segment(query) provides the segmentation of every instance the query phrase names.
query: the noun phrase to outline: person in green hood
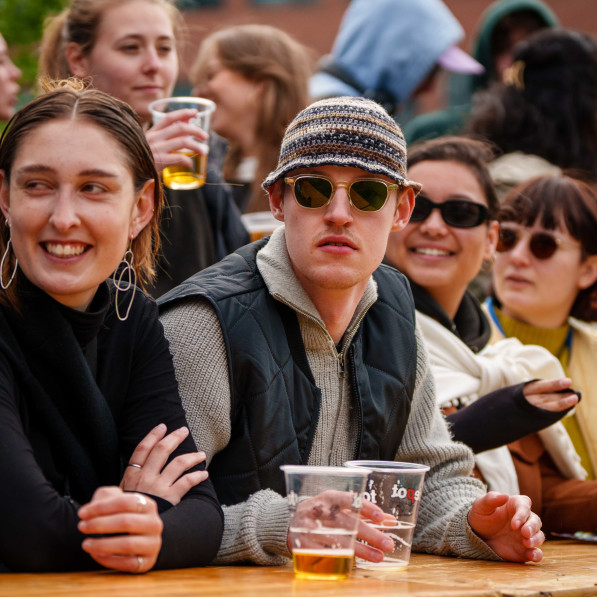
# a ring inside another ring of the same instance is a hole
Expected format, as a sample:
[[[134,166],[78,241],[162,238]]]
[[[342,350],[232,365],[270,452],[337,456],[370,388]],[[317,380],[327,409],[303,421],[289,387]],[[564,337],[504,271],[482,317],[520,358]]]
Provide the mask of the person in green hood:
[[[484,73],[473,75],[451,75],[449,89],[449,107],[443,110],[422,114],[412,119],[403,129],[408,144],[421,140],[434,138],[442,135],[459,133],[467,120],[471,106],[471,98],[477,91],[485,89],[494,81],[501,80],[501,74],[512,62],[512,49],[515,44],[541,29],[559,26],[558,18],[542,0],[497,0],[486,9],[479,22],[471,53],[477,61],[485,67]]]

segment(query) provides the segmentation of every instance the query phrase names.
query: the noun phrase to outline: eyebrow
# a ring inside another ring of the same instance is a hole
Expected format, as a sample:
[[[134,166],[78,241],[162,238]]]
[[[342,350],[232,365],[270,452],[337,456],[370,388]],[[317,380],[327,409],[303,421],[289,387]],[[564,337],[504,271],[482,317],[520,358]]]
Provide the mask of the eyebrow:
[[[133,33],[123,34],[119,39],[118,37],[117,43],[132,39],[135,40],[142,41],[146,38],[144,35]],[[176,37],[168,35],[161,35],[156,38],[160,41],[166,40],[174,42]]]
[[[16,175],[32,173],[44,173],[53,174],[57,172],[54,168],[40,164],[34,164],[25,166],[17,170]],[[103,178],[117,178],[117,174],[97,168],[83,170],[77,173],[78,176],[95,176]]]

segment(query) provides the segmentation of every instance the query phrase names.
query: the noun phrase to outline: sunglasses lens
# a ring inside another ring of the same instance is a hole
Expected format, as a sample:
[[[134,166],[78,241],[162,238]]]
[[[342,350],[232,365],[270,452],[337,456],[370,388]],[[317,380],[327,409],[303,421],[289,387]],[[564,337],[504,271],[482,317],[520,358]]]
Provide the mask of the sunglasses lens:
[[[350,198],[354,207],[361,211],[378,211],[384,206],[388,195],[388,190],[385,184],[380,181],[374,180],[359,180],[352,183],[350,187]]]
[[[422,195],[418,195],[415,200],[415,205],[411,215],[410,222],[417,222],[424,221],[428,217],[431,212],[433,205],[429,199]]]
[[[295,180],[294,187],[294,193],[297,201],[301,206],[309,208],[319,208],[325,206],[329,201],[332,195],[333,190],[331,182],[324,178],[316,176],[303,176]]]
[[[455,227],[468,228],[477,226],[487,219],[487,209],[483,205],[468,201],[462,201],[457,200],[444,202],[440,207],[444,221],[449,225]]]
[[[515,230],[500,228],[499,233],[498,241],[496,249],[499,252],[505,252],[509,251],[514,248],[518,241],[518,234]]]
[[[545,260],[553,256],[558,246],[554,237],[548,234],[542,233],[537,233],[532,235],[529,246],[532,253],[537,259]]]

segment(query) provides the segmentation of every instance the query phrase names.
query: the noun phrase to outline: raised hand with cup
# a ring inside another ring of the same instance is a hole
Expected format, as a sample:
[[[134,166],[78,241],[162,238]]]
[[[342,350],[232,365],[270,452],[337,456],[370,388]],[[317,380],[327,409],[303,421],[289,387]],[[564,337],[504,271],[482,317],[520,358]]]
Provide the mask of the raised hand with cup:
[[[152,116],[153,126],[147,133],[147,138],[155,158],[157,166],[162,169],[162,173],[164,185],[173,189],[193,189],[202,186],[205,182],[207,159],[209,148],[206,142],[209,132],[211,114],[215,109],[215,103],[207,99],[192,97],[169,97],[152,102],[149,106]]]

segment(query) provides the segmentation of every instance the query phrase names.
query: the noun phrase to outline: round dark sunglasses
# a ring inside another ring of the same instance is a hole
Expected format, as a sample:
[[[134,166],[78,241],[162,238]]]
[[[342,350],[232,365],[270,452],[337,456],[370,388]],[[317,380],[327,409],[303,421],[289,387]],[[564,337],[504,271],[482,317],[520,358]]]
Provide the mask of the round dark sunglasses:
[[[303,207],[316,209],[327,206],[330,202],[337,187],[345,187],[350,204],[359,211],[368,212],[378,211],[383,208],[391,191],[398,188],[399,184],[391,184],[381,180],[365,178],[353,180],[349,183],[345,182],[334,182],[325,176],[317,175],[301,175],[294,177],[284,178],[284,182],[292,186],[295,199]]]
[[[551,258],[559,247],[564,245],[575,246],[579,244],[565,241],[547,232],[531,232],[529,241],[529,250],[534,257],[540,260],[545,260]],[[506,252],[512,250],[519,242],[522,236],[526,236],[527,234],[518,229],[504,226],[500,226],[498,241],[496,249],[499,252]]]
[[[488,208],[481,204],[470,201],[460,200],[451,200],[441,203],[436,203],[424,195],[419,194],[415,200],[415,205],[409,222],[421,222],[427,219],[434,209],[439,209],[444,222],[450,226],[461,228],[470,228],[478,226],[487,220],[489,216]]]

